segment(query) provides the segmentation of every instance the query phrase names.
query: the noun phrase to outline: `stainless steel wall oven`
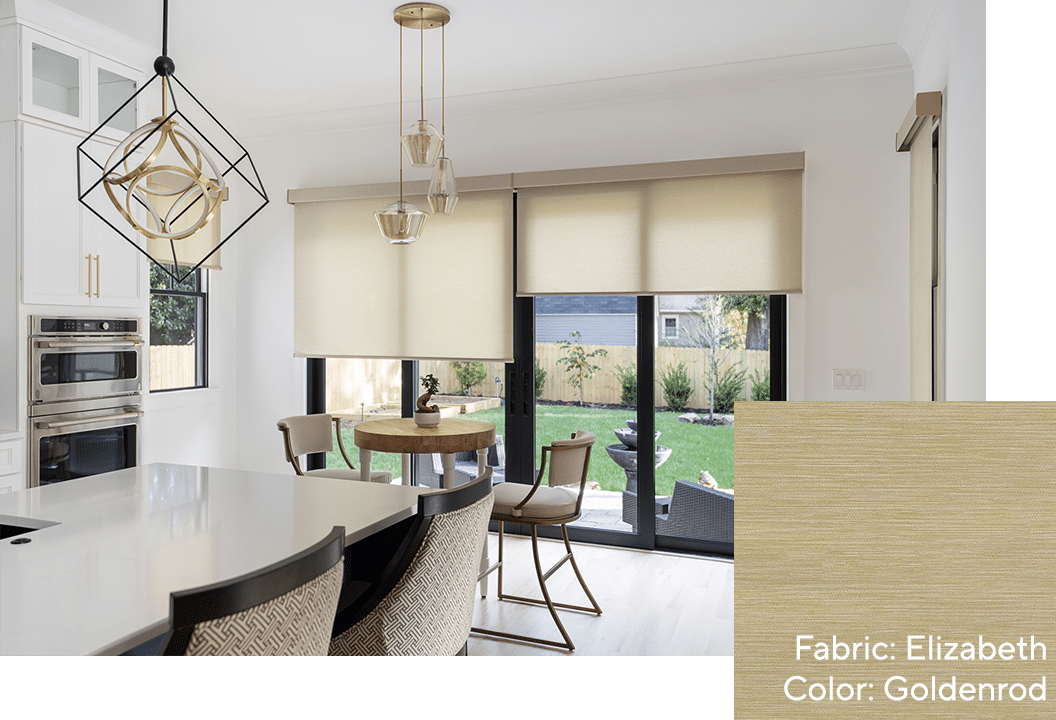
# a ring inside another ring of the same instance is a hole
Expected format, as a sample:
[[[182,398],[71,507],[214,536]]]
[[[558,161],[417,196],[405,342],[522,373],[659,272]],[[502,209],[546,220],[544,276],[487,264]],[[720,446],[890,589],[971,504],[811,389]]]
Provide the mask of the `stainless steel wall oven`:
[[[142,321],[135,318],[78,318],[30,316],[30,358],[29,413],[30,423],[30,488],[135,466],[139,461],[141,439],[142,397],[144,378]]]

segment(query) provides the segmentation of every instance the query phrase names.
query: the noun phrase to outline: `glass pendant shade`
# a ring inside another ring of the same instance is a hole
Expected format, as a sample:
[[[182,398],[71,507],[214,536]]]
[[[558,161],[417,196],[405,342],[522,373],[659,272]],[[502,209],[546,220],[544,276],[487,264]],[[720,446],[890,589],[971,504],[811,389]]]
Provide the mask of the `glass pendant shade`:
[[[422,231],[427,215],[412,204],[401,200],[388,205],[374,214],[381,233],[393,244],[409,244],[418,239]]]
[[[430,207],[433,213],[442,214],[450,214],[453,210],[458,199],[456,181],[451,160],[445,157],[440,157],[437,162],[435,170],[429,187],[428,196]]]
[[[430,123],[426,119],[421,119],[411,126],[402,137],[401,142],[412,167],[430,167],[434,166],[441,151],[443,138],[440,132]]]

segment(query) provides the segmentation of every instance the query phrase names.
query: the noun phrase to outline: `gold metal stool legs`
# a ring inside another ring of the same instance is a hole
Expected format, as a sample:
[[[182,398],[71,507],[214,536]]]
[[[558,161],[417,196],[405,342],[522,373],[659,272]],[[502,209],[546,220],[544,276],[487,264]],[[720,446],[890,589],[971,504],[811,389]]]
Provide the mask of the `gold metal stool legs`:
[[[542,569],[538,545],[537,525],[531,524],[532,545],[535,567],[543,599],[523,597],[503,593],[503,523],[499,522],[499,561],[484,572],[482,576],[498,568],[497,592],[499,600],[509,600],[538,605],[546,605],[564,641],[560,642],[534,637],[479,628],[471,628],[471,632],[483,635],[535,643],[574,651],[575,647],[569,635],[565,629],[556,610],[558,608],[594,613],[601,616],[602,610],[587,586],[575,560],[568,537],[566,524],[560,525],[566,552],[545,574]],[[566,561],[570,563],[580,584],[591,604],[591,607],[554,602],[550,596],[546,582]]]

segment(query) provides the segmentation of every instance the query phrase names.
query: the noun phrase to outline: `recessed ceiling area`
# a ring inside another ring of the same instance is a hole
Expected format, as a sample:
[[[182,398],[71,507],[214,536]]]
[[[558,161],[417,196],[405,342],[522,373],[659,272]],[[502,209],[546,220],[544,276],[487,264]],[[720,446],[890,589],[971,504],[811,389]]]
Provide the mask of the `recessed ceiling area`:
[[[449,0],[451,20],[446,29],[446,90],[449,113],[483,96],[514,91],[565,97],[578,84],[646,76],[652,85],[661,87],[668,73],[764,60],[820,57],[811,67],[823,67],[828,56],[835,62],[847,51],[864,49],[879,62],[907,64],[938,0],[652,0],[648,3],[614,0],[603,4],[547,0],[521,0],[515,3],[490,0]],[[311,113],[340,112],[393,104],[398,100],[399,28],[391,16],[399,2],[324,0],[296,3],[267,0],[169,0],[169,51],[178,71],[210,109],[231,123]],[[51,0],[56,4],[161,50],[162,0]],[[429,60],[438,56],[440,33],[405,30],[404,35],[405,90],[408,98],[418,95],[419,41],[426,43],[425,99],[440,97],[440,68]]]

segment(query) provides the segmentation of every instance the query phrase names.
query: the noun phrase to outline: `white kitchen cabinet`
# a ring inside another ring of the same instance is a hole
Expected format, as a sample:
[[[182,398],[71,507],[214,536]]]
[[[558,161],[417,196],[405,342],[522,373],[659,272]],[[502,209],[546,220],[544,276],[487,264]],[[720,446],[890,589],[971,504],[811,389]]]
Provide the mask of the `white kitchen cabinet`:
[[[144,295],[146,260],[138,250],[77,201],[77,146],[84,137],[79,134],[22,122],[22,256],[23,302],[27,304],[54,304],[80,306],[124,307],[139,306]],[[101,193],[95,205],[119,227],[120,217]],[[108,152],[101,146],[91,151],[105,158]]]
[[[24,439],[19,437],[0,441],[0,494],[21,490],[25,487],[23,461]]]
[[[143,81],[142,73],[114,61],[92,54],[90,58],[90,129],[98,128],[106,120],[106,125],[99,129],[98,136],[118,141],[122,140],[139,127],[138,106],[138,98],[133,99],[126,105],[125,103],[141,88]],[[120,112],[112,116],[120,107]]]
[[[86,50],[28,27],[21,27],[21,47],[22,113],[84,131],[89,131],[89,74],[90,53]]]
[[[139,126],[138,99],[132,101],[114,117],[110,118],[142,85],[145,74],[132,68],[31,28],[22,26],[21,31],[21,53],[22,113],[87,133],[109,119],[106,126],[100,130],[99,136],[114,140],[121,140]]]

